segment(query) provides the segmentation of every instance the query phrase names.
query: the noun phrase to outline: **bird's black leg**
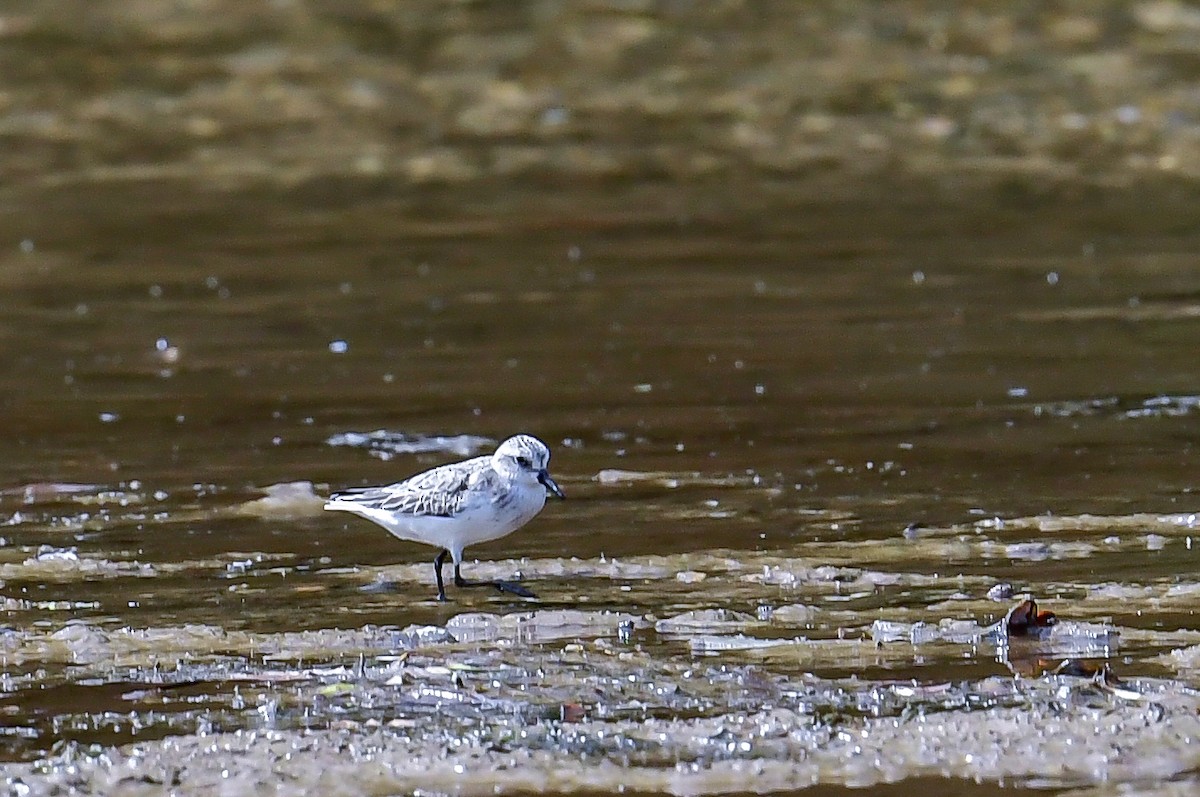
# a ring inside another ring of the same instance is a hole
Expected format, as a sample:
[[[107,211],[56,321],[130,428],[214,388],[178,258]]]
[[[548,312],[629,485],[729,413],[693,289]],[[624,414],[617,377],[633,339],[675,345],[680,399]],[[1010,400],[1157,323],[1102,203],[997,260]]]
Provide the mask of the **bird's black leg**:
[[[535,594],[518,583],[499,580],[491,581],[468,581],[461,576],[460,565],[456,562],[454,568],[455,586],[460,588],[469,587],[493,587],[500,591],[523,597],[536,598]]]
[[[442,572],[442,567],[446,558],[450,552],[444,549],[439,552],[434,561],[436,581],[438,590],[437,596],[437,600],[444,602],[447,600],[445,593]],[[458,569],[456,564],[455,572],[457,576]]]

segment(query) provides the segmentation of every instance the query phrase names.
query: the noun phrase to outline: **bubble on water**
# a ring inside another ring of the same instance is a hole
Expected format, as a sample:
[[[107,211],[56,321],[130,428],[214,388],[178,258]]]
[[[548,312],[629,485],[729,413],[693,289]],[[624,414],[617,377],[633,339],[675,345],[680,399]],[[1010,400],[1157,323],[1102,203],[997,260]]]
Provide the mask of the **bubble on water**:
[[[180,358],[181,352],[178,346],[172,345],[166,337],[158,337],[155,342],[155,356],[162,362],[168,364],[175,364]],[[171,372],[166,370],[161,373],[169,376]]]
[[[99,413],[100,422],[107,423],[112,423],[120,419],[120,415],[115,412],[106,411]]]
[[[567,123],[570,118],[570,111],[566,108],[560,105],[553,105],[544,110],[541,117],[541,122],[544,126],[551,127],[556,127]]]
[[[1142,110],[1136,106],[1130,105],[1125,105],[1118,108],[1116,112],[1116,118],[1121,124],[1130,125],[1140,122],[1142,118]]]
[[[338,339],[330,342],[328,346],[330,352],[337,354],[342,354],[348,352],[348,343],[344,340]]]

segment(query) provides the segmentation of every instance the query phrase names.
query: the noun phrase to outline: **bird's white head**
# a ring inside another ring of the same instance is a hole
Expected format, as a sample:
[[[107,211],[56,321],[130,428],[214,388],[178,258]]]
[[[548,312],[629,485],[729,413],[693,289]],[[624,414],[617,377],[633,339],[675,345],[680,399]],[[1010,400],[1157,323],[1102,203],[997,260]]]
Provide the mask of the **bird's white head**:
[[[550,450],[541,440],[529,435],[521,434],[509,438],[499,445],[492,457],[492,466],[499,473],[515,481],[540,484],[560,498],[564,497],[562,492],[549,474],[547,468],[550,457]]]

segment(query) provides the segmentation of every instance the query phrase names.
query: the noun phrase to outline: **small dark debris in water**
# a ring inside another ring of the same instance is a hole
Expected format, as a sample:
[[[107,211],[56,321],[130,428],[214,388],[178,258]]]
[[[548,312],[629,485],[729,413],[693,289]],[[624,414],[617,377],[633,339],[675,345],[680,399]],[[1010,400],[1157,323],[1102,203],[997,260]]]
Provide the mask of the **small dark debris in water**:
[[[120,700],[143,703],[153,699],[160,698],[165,692],[178,691],[205,686],[206,682],[196,679],[186,679],[168,683],[138,683],[122,684],[123,688],[131,686],[136,688],[123,690],[119,696]]]
[[[1145,700],[1146,696],[1138,690],[1128,686],[1112,672],[1111,667],[1104,663],[1092,677],[1092,684],[1103,691],[1107,692],[1120,699],[1135,701]]]
[[[1010,637],[1033,636],[1039,635],[1042,629],[1048,628],[1056,624],[1057,620],[1053,612],[1045,611],[1038,612],[1036,601],[1029,598],[1010,609],[1005,618],[1005,626]]]
[[[1089,659],[1069,658],[1056,661],[1050,661],[1042,660],[1040,663],[1047,674],[1091,678],[1113,685],[1119,684],[1120,680],[1111,670],[1107,662]]]

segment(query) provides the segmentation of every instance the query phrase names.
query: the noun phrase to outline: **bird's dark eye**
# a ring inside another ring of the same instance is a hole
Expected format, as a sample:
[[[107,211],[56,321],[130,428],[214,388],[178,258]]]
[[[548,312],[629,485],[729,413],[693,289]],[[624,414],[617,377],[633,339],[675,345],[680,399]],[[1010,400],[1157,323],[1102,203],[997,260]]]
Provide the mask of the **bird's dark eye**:
[[[516,460],[519,465],[523,468],[529,468],[531,465],[529,458],[524,456],[519,456]]]

